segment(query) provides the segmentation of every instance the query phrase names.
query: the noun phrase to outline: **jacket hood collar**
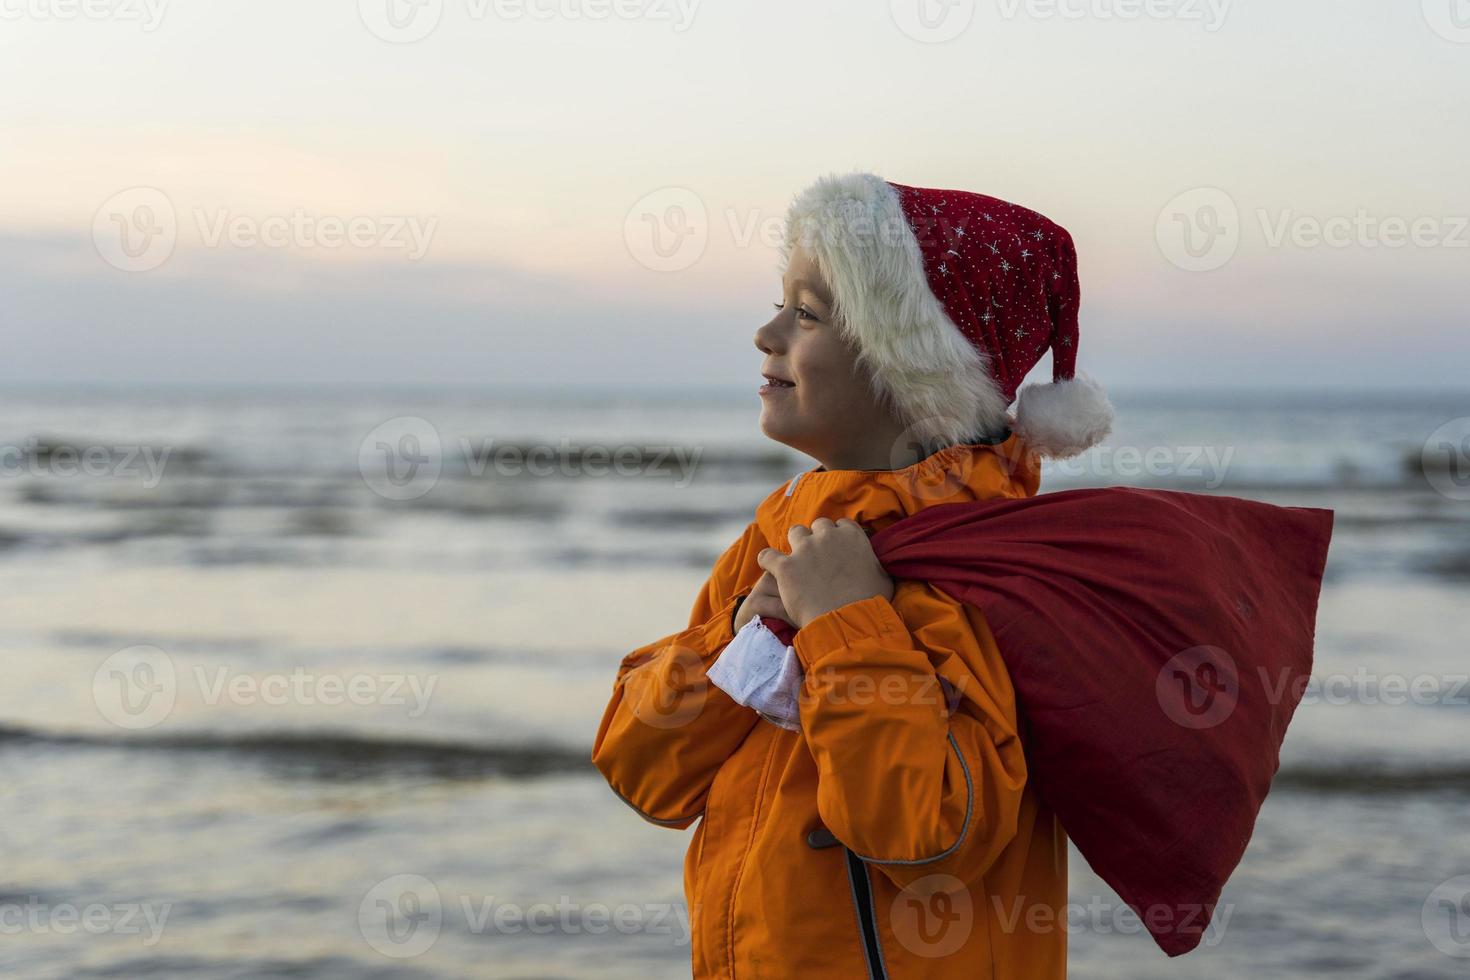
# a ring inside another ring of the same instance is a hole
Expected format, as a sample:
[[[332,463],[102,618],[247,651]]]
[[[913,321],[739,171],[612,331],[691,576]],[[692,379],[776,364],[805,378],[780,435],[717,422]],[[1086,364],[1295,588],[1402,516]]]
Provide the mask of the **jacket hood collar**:
[[[949,446],[906,468],[891,470],[830,470],[820,467],[799,473],[772,494],[757,509],[756,520],[768,542],[777,547],[784,546],[789,528],[796,524],[809,524],[820,516],[835,520],[847,517],[875,531],[931,505],[1004,497],[1019,498],[1034,496],[1039,486],[1039,466],[1035,454],[1028,451],[1019,437],[1013,433],[999,443],[963,443]]]

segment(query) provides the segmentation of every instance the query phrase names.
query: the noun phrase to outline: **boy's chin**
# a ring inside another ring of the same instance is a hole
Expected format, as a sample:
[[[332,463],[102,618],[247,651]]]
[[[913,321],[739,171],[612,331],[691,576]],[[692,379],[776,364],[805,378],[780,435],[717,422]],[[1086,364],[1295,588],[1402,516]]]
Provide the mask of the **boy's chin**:
[[[762,434],[773,441],[787,446],[797,451],[810,454],[810,448],[814,441],[814,434],[810,427],[782,412],[765,408],[761,413],[759,424]]]
[[[763,435],[772,440],[786,445],[786,432],[787,426],[783,425],[783,420],[772,418],[772,412],[763,409],[759,419],[759,426]]]

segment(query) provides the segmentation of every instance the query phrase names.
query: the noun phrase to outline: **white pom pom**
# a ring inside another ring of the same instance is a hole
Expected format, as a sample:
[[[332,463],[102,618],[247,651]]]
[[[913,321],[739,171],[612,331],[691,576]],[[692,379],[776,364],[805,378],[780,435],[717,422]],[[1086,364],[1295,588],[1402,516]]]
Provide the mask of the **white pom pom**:
[[[1080,372],[1075,378],[1052,383],[1027,385],[1019,391],[1014,410],[1014,429],[1028,447],[1041,455],[1059,459],[1077,455],[1101,441],[1111,431],[1113,408],[1102,385]]]

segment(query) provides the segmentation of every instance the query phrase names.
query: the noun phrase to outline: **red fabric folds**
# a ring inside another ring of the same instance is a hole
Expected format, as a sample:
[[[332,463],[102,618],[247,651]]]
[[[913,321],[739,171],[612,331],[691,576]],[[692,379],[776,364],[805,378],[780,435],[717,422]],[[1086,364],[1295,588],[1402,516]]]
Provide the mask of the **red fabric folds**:
[[[1139,916],[1161,948],[1174,957],[1199,944],[1225,882],[1239,863],[1279,763],[1279,749],[1310,675],[1317,605],[1333,519],[1330,510],[1276,506],[1232,497],[1130,488],[1104,488],[929,507],[874,534],[871,543],[890,576],[926,581],[982,611],[1009,670],[1017,696],[1032,781],[1089,864]]]

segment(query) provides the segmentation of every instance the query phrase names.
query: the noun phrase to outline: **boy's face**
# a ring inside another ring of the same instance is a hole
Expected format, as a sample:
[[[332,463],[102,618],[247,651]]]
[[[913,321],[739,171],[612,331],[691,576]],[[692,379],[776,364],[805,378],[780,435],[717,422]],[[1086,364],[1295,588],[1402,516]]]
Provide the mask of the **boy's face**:
[[[760,427],[766,436],[816,458],[831,468],[841,467],[845,458],[871,457],[873,449],[896,434],[897,423],[880,406],[856,360],[857,351],[848,344],[834,320],[831,293],[811,255],[800,245],[793,248],[782,282],[782,297],[771,320],[756,330],[754,343],[763,354]]]

